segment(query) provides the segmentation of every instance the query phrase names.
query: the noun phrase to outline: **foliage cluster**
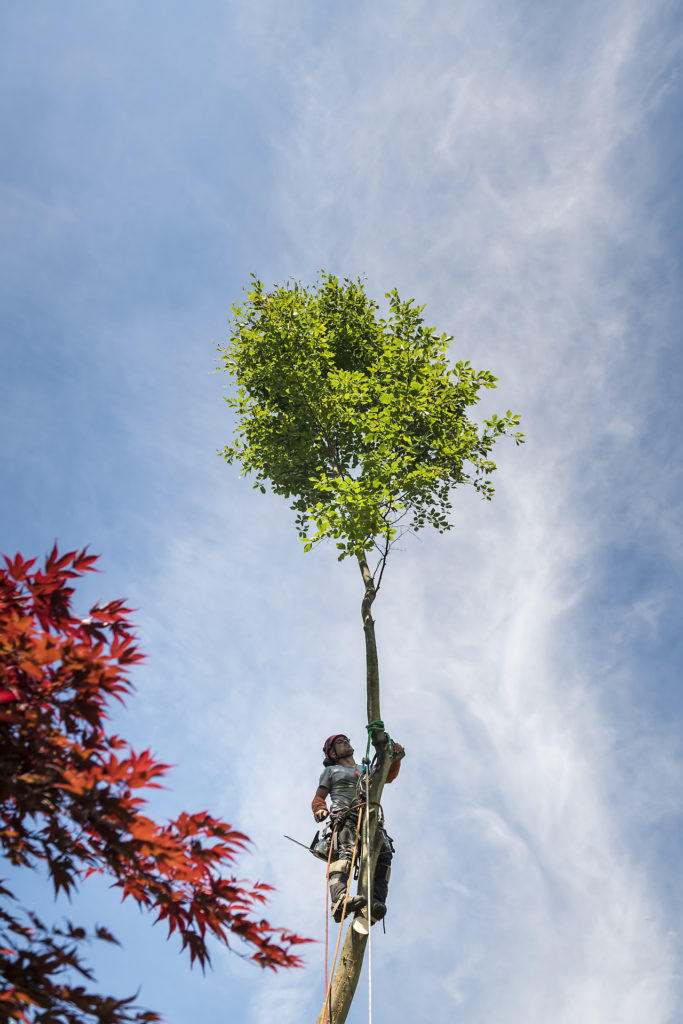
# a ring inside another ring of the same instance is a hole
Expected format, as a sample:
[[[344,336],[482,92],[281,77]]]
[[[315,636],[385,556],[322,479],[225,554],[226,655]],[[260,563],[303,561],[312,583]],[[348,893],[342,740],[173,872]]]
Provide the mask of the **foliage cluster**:
[[[84,620],[72,613],[72,580],[94,569],[96,558],[83,551],[60,556],[55,546],[41,571],[17,554],[0,572],[0,848],[14,866],[46,866],[56,891],[70,894],[82,879],[95,872],[109,878],[125,898],[130,897],[180,936],[181,944],[202,967],[209,961],[209,935],[228,946],[231,935],[245,942],[249,959],[272,969],[301,965],[293,948],[304,939],[291,932],[273,927],[257,914],[270,886],[223,876],[249,841],[245,835],[204,811],[161,824],[146,815],[144,791],[158,786],[168,767],[156,761],[148,749],[137,754],[121,737],[105,732],[108,704],[132,692],[127,670],[141,660],[126,607],[120,600],[93,607]],[[0,888],[0,974],[5,981],[0,997],[0,1018],[54,1024],[99,1020],[108,1024],[159,1019],[131,1005],[132,999],[105,998],[82,983],[93,981],[91,970],[81,960],[80,945],[91,937],[68,921],[63,927],[47,927],[33,911],[21,909],[6,882]],[[101,925],[92,937],[111,942],[117,940]]]
[[[267,290],[255,276],[244,302],[234,306],[230,343],[218,348],[222,367],[237,381],[236,393],[225,398],[238,417],[234,440],[221,452],[229,463],[238,461],[262,491],[268,481],[274,492],[290,499],[301,539],[309,546],[324,538],[334,539],[342,559],[378,544],[386,549],[402,530],[418,530],[429,524],[441,532],[450,528],[451,487],[469,482],[487,499],[494,493],[490,478],[495,466],[489,455],[497,438],[510,431],[519,443],[518,417],[510,412],[485,420],[482,429],[468,418],[466,410],[477,402],[482,390],[496,387],[496,379],[489,370],[475,371],[467,360],[449,365],[448,351],[453,339],[424,324],[422,308],[390,291],[388,315],[384,318],[360,281],[344,280],[322,273],[316,286],[308,289],[295,282]]]

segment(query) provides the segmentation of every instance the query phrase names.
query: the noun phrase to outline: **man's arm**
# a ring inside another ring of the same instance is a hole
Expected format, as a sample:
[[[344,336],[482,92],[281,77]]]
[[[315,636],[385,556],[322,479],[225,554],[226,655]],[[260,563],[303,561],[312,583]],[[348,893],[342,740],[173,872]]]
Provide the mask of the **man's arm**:
[[[315,819],[318,823],[323,820],[330,814],[326,804],[326,799],[329,794],[329,789],[320,785],[317,789],[311,804]]]
[[[389,769],[386,779],[386,783],[390,783],[395,780],[399,772],[401,760],[405,757],[405,751],[401,744],[394,741],[392,741],[391,755],[392,759],[392,763]]]

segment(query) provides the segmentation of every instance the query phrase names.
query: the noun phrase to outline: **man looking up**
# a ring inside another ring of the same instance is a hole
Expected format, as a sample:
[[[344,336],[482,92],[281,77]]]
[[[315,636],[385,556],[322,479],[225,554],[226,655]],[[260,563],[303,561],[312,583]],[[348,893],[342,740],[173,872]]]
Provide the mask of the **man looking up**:
[[[312,804],[315,821],[320,822],[330,815],[337,827],[335,835],[336,857],[330,862],[329,877],[332,916],[340,923],[344,912],[344,899],[349,879],[359,813],[362,798],[358,796],[358,784],[363,768],[354,761],[354,750],[346,734],[334,734],[326,740],[323,747],[324,767]],[[379,827],[383,840],[374,872],[372,900],[372,922],[379,920],[386,914],[386,901],[393,849],[392,844],[383,827]],[[395,779],[400,769],[400,760],[406,755],[403,746],[392,741],[392,763],[386,779],[387,784]],[[361,896],[349,896],[346,907],[346,914],[359,912],[366,902]],[[331,797],[331,811],[327,810],[327,796]]]

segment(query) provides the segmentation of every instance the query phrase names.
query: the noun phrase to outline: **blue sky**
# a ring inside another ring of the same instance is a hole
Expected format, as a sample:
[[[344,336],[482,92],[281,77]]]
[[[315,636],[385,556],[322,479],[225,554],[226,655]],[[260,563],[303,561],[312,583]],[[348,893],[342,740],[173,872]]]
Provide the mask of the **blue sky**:
[[[0,15],[0,221],[2,550],[29,555],[90,544],[104,572],[82,590],[82,599],[128,597],[149,659],[137,675],[138,693],[115,727],[178,767],[155,805],[161,815],[209,806],[249,833],[255,844],[239,871],[277,884],[269,919],[322,938],[323,876],[318,863],[281,838],[284,832],[308,842],[322,739],[342,729],[362,745],[365,706],[359,578],[324,547],[304,556],[285,502],[256,493],[215,455],[232,431],[214,348],[227,338],[229,309],[253,270],[265,281],[312,280],[319,269],[365,278],[376,297],[393,287],[427,305],[428,320],[455,337],[454,356],[494,370],[501,383],[480,412],[512,408],[521,413],[528,444],[500,446],[495,502],[459,495],[452,534],[407,538],[394,553],[377,607],[385,722],[409,754],[384,803],[397,850],[386,930],[373,947],[374,997],[386,1018],[496,1024],[672,1024],[681,1018],[681,823],[683,774],[680,603],[682,585],[681,476],[681,20],[674,4],[645,0],[565,4],[397,0],[359,3],[99,2],[6,2]],[[317,1016],[322,988],[322,949],[311,946],[307,971],[269,977],[221,950],[207,978],[191,971],[160,932],[93,882],[70,914],[109,922],[126,946],[97,956],[101,983],[162,1012],[173,1024],[197,1018],[292,1024]],[[348,1021],[366,1019],[362,987]]]

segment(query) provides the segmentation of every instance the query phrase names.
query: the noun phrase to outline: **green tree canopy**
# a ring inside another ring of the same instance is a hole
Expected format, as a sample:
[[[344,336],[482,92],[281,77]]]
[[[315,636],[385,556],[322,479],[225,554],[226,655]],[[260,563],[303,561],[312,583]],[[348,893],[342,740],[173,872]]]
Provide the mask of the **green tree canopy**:
[[[363,283],[323,273],[312,288],[292,282],[269,290],[254,276],[244,302],[234,306],[230,343],[218,348],[224,369],[237,381],[236,393],[225,398],[237,415],[236,438],[221,451],[228,463],[238,461],[262,491],[268,482],[274,492],[291,500],[298,531],[308,550],[317,540],[334,539],[342,558],[365,551],[375,545],[386,552],[398,533],[431,525],[441,532],[450,529],[451,488],[469,482],[486,498],[493,496],[491,450],[498,437],[510,431],[519,444],[518,415],[493,415],[480,427],[467,417],[468,408],[477,403],[481,389],[495,388],[497,379],[489,370],[475,371],[468,360],[449,365],[448,354],[453,338],[424,325],[423,307],[401,299],[396,291],[388,292],[388,316],[382,316],[378,304],[367,296]]]

